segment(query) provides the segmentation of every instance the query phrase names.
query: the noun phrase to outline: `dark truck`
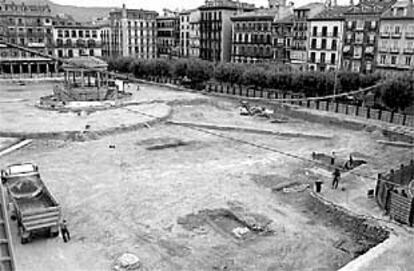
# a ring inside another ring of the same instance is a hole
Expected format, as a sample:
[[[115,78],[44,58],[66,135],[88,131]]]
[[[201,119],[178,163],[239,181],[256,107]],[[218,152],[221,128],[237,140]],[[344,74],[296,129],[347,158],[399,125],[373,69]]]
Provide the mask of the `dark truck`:
[[[41,179],[38,168],[35,164],[25,163],[27,164],[14,164],[1,171],[1,180],[7,191],[6,196],[12,220],[17,220],[18,229],[22,244],[30,242],[35,235],[46,235],[50,237],[56,237],[59,233],[59,224],[61,216],[61,208],[56,200],[47,188]]]

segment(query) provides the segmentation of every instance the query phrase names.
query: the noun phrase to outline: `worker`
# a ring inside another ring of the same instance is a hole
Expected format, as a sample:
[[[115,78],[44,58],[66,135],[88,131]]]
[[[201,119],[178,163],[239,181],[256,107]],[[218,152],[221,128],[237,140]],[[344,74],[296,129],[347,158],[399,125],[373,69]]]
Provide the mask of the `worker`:
[[[335,152],[332,152],[331,161],[331,165],[334,165],[335,163],[336,156]]]
[[[70,241],[71,237],[70,239],[70,235],[67,225],[67,221],[65,220],[63,220],[60,226],[61,234],[63,239],[65,243],[69,241]]]
[[[353,158],[351,153],[349,157],[349,163],[351,168],[353,165],[353,161],[354,163]]]
[[[340,176],[341,175],[339,169],[337,168],[336,167],[333,173],[333,178],[334,176],[332,183],[332,189],[337,189],[338,187]]]

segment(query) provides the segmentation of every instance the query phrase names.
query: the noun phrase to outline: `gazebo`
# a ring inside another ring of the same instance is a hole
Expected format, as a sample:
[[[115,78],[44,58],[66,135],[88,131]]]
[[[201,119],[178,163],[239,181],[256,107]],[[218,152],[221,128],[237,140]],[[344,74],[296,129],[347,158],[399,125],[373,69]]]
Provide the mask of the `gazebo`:
[[[92,106],[90,102],[100,102],[115,101],[131,97],[132,94],[121,89],[116,84],[114,79],[110,79],[107,71],[108,65],[105,61],[95,57],[85,56],[74,58],[68,60],[61,66],[64,71],[64,84],[56,85],[53,90],[53,94],[41,98],[39,103],[40,107],[54,108],[56,109],[64,107],[70,104],[82,102],[82,106]]]
[[[79,57],[70,59],[62,65],[64,72],[64,77],[65,87],[69,89],[76,88],[91,88],[91,87],[95,88],[108,87],[108,74],[106,73],[108,64],[104,61],[95,57],[83,56]]]

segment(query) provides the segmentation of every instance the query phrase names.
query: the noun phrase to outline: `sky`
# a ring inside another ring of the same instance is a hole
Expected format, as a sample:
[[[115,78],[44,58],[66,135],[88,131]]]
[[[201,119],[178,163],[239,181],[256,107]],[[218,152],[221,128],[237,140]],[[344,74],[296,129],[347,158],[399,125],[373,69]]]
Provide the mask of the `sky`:
[[[52,0],[52,2],[65,5],[92,6],[98,6],[121,7],[124,2],[128,8],[141,8],[146,9],[155,10],[159,12],[164,8],[168,8],[174,10],[178,8],[179,10],[196,8],[204,4],[205,0],[81,0],[83,1],[75,0]],[[268,0],[240,0],[243,2],[247,2],[255,4],[258,7],[262,6],[267,7]],[[294,5],[305,3],[311,0],[296,0]]]

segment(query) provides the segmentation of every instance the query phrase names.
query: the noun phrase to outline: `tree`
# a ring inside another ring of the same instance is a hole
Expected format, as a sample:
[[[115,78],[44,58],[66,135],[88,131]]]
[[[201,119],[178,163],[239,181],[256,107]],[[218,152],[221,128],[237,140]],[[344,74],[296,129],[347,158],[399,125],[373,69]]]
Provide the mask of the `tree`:
[[[186,76],[188,67],[188,60],[184,59],[182,59],[175,61],[172,65],[172,71],[171,73],[173,77],[180,78]]]
[[[206,61],[195,59],[188,62],[187,76],[194,84],[198,84],[202,83],[211,79],[213,75],[213,65],[210,63]]]
[[[402,111],[413,103],[414,96],[413,83],[408,77],[402,77],[396,77],[387,79],[382,87],[381,92],[382,100],[386,106],[395,111],[401,110]]]

